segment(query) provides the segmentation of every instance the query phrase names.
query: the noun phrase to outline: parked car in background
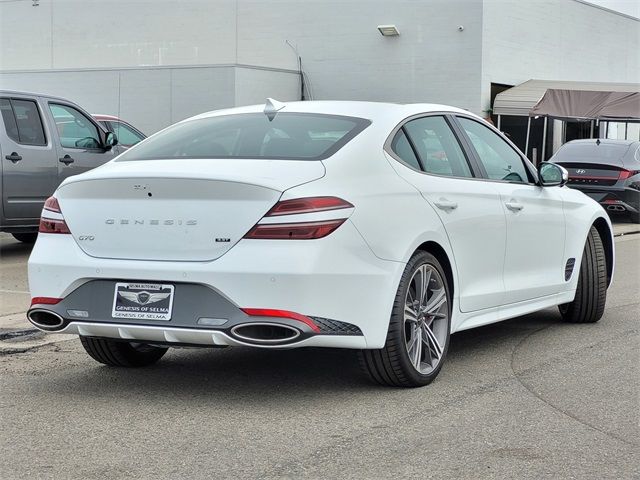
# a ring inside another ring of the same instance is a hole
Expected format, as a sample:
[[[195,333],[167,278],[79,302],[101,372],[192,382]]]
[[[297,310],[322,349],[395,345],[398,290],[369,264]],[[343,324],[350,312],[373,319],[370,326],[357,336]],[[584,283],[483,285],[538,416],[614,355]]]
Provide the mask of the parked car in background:
[[[37,94],[0,90],[0,198],[0,231],[11,233],[17,239],[24,242],[34,242],[37,235],[40,215],[45,201],[65,178],[90,170],[111,160],[123,150],[117,144],[117,136],[100,125],[78,105],[66,99]]]
[[[549,161],[567,168],[569,175],[568,186],[582,191],[602,205],[608,212],[629,215],[634,223],[640,223],[640,142],[627,140],[591,139],[570,141],[562,146]]]
[[[100,114],[92,114],[93,118],[99,122],[105,129],[114,133],[118,139],[118,143],[123,149],[127,149],[145,139],[146,135],[129,123],[115,116]]]
[[[178,123],[158,133],[101,168],[66,180],[45,204],[38,239],[29,259],[29,282],[32,298],[27,318],[42,331],[78,334],[87,353],[101,364],[124,367],[146,366],[159,360],[171,346],[244,346],[287,349],[306,346],[359,349],[366,374],[383,385],[424,386],[436,377],[446,358],[450,334],[558,305],[566,322],[593,323],[601,318],[613,272],[614,248],[611,223],[602,208],[579,192],[565,187],[568,172],[558,165],[543,162],[538,171],[513,144],[479,117],[457,108],[440,105],[406,105],[360,102],[268,102],[262,105],[211,112]]]

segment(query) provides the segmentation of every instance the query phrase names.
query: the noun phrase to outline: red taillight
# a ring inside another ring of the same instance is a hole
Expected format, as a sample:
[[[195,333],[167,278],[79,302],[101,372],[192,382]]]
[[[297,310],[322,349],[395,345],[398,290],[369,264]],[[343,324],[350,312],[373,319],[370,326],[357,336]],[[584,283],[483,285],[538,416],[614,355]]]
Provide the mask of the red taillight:
[[[350,203],[337,197],[312,197],[286,200],[278,202],[265,216],[275,216],[310,213],[341,209],[351,208],[355,207]]]
[[[632,171],[624,169],[623,168],[620,172],[619,177],[620,180],[623,180],[638,174],[640,173],[640,171]]]
[[[45,297],[33,297],[31,300],[31,306],[38,304],[54,305],[57,304],[63,300],[61,298]]]
[[[57,199],[52,196],[46,200],[40,221],[39,228],[39,233],[66,234],[70,234],[70,231],[66,223]]]
[[[65,234],[71,234],[65,221],[61,220],[48,219],[43,217],[40,221],[39,230],[40,233]]]
[[[307,325],[315,332],[320,332],[319,327],[314,323],[312,319],[303,315],[293,312],[284,310],[270,309],[243,308],[242,311],[250,316],[256,316],[269,317],[293,319],[301,322]]]
[[[303,221],[284,223],[257,223],[243,238],[252,239],[298,240],[320,239],[330,234],[343,224],[351,211],[344,212],[330,213],[322,215],[334,217],[310,222],[310,217],[306,217]],[[268,211],[264,218],[292,215],[299,215],[353,209],[354,205],[340,198],[331,196],[315,197],[300,198],[280,201]]]
[[[45,201],[44,205],[44,209],[48,210],[49,211],[57,213],[61,213],[61,211],[57,198],[56,198],[52,196]]]
[[[335,220],[331,220],[312,222],[280,224],[258,224],[251,229],[244,237],[250,239],[301,240],[319,239],[328,235],[338,228],[346,219],[339,219]]]

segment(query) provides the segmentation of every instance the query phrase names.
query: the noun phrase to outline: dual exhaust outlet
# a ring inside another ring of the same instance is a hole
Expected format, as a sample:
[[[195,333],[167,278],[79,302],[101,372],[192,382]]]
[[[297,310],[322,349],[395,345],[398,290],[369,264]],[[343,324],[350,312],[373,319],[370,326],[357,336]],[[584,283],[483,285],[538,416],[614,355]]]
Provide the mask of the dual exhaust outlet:
[[[288,343],[298,338],[302,332],[294,327],[282,324],[267,322],[251,322],[237,325],[230,330],[230,335],[236,339],[246,343],[261,345],[275,345]],[[65,327],[68,321],[55,312],[48,310],[36,308],[28,311],[27,316],[30,322],[37,327],[43,330],[53,332],[61,330]]]
[[[622,212],[626,211],[626,208],[622,205],[608,205],[607,208],[607,210],[614,211]]]

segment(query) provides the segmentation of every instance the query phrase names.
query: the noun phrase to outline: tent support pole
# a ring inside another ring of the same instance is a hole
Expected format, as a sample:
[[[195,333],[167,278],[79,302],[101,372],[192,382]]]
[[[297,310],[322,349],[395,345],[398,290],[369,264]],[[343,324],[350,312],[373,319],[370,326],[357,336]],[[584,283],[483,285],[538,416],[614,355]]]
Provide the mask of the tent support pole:
[[[588,137],[592,139],[594,136],[594,122],[595,121],[591,120],[590,125],[590,137]]]
[[[528,159],[529,136],[530,137],[531,117],[529,116],[528,118],[527,129],[525,147],[525,155]]]
[[[501,126],[501,115],[498,115],[497,118],[497,129],[500,130]]]
[[[546,116],[544,117],[543,132],[542,149],[540,159],[541,162],[544,162],[546,158],[546,147],[547,127],[548,117]]]

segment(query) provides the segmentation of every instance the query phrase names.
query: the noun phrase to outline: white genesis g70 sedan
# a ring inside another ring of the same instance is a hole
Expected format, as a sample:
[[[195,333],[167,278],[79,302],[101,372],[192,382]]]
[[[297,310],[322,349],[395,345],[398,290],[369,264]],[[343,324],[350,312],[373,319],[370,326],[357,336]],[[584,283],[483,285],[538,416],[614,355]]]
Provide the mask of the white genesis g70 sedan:
[[[170,346],[250,346],[264,348],[326,347],[359,349],[365,373],[380,384],[417,387],[432,382],[442,367],[453,332],[493,323],[557,305],[564,321],[595,322],[601,318],[615,263],[611,223],[600,206],[581,192],[564,187],[568,177],[564,168],[544,162],[537,171],[518,149],[497,130],[473,114],[451,107],[427,104],[406,105],[360,102],[279,102],[269,99],[266,104],[206,113],[175,124],[145,140],[103,166],[65,180],[44,206],[38,238],[29,261],[29,280],[32,297],[28,318],[43,331],[77,334],[90,357],[111,366],[138,367],[158,361]]]

